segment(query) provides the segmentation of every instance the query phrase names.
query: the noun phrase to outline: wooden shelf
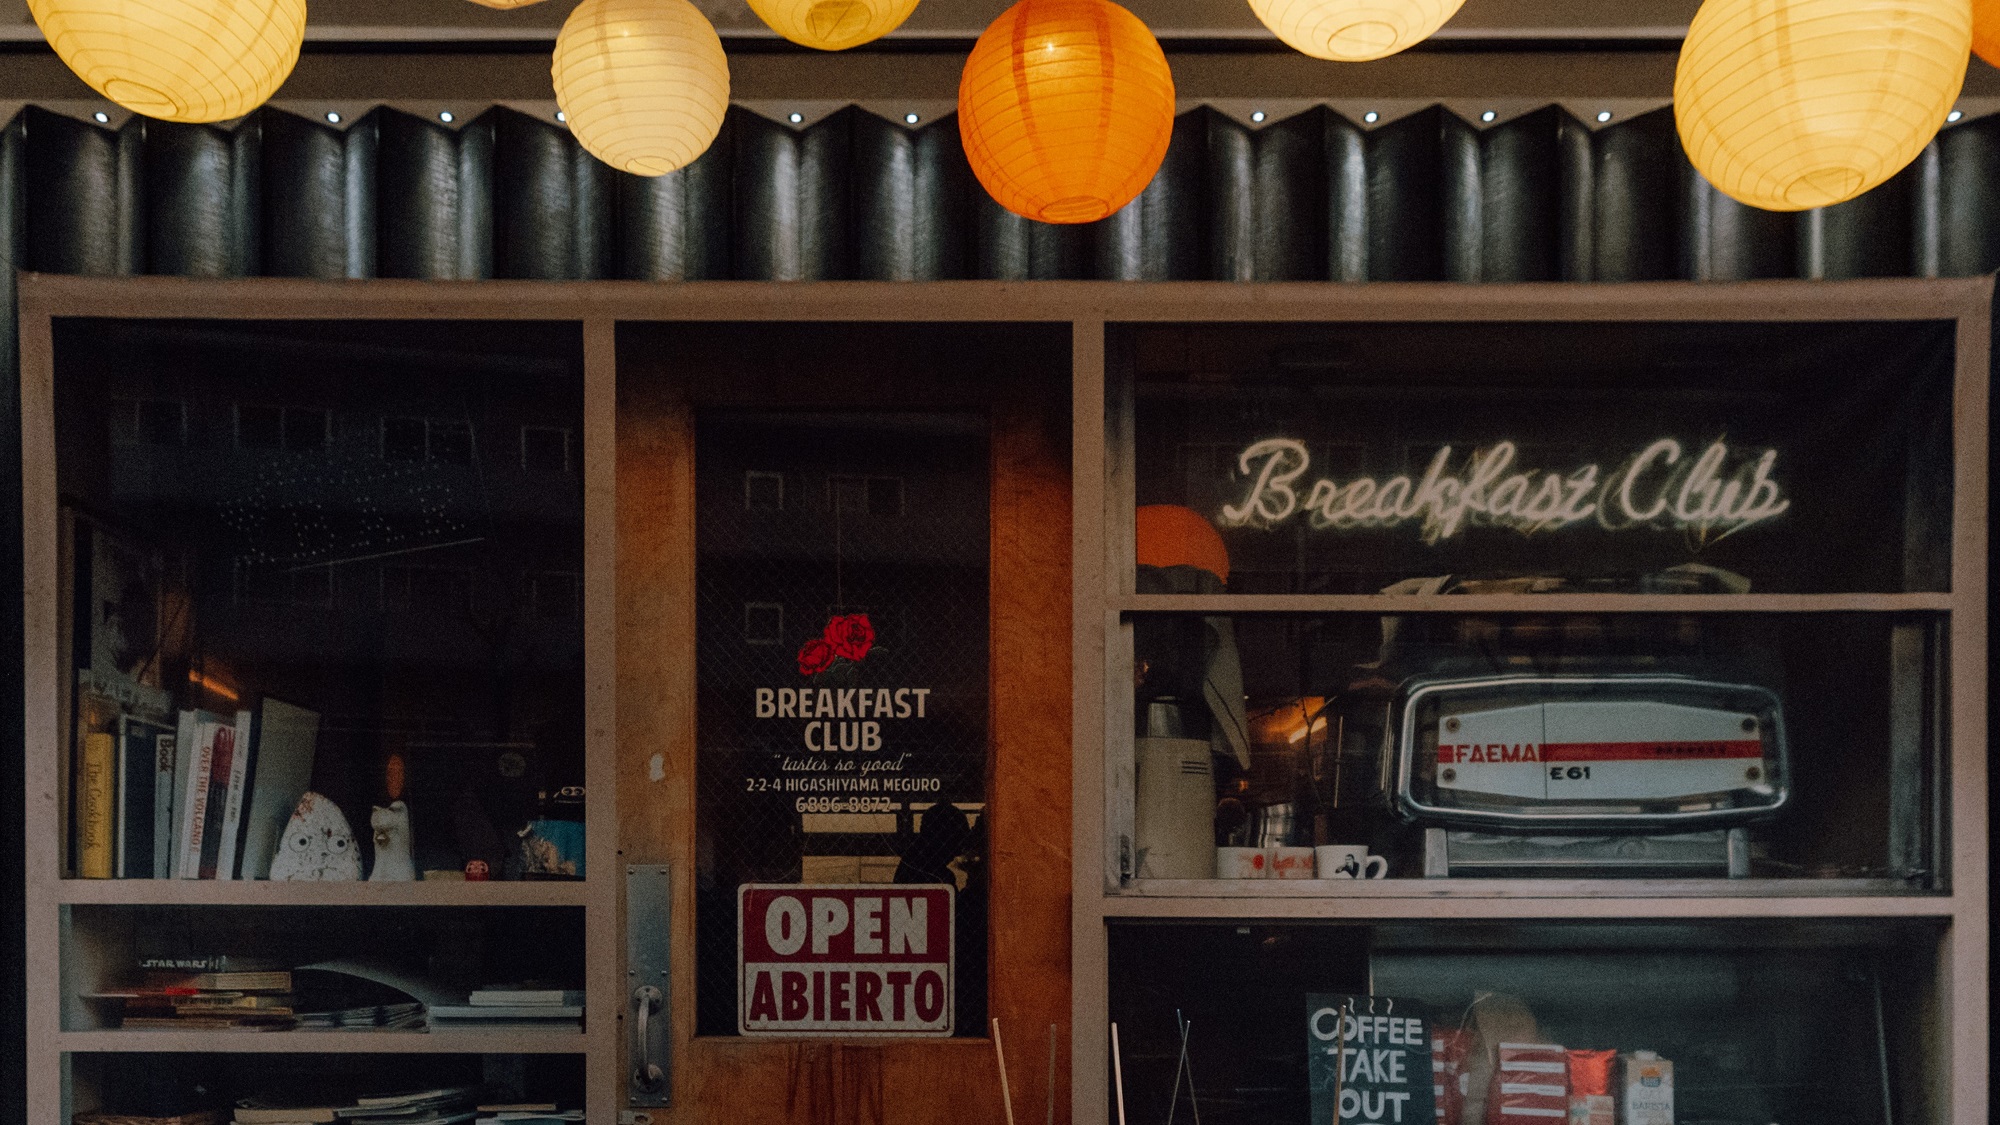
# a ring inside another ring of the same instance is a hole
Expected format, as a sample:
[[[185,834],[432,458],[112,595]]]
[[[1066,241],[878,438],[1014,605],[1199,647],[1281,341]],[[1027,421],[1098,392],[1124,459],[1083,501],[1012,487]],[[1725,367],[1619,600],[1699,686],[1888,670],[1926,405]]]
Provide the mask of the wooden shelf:
[[[1246,896],[1171,896],[1159,894],[1114,894],[1104,896],[1097,904],[1105,920],[1143,919],[1196,922],[1247,919],[1312,920],[1316,919],[1382,922],[1486,919],[1495,920],[1625,920],[1873,918],[1956,918],[1961,906],[1953,897],[1935,895],[1803,897],[1637,897],[1633,897],[1581,897],[1552,893],[1545,896],[1487,897],[1440,895],[1419,898],[1328,894],[1308,897]]]
[[[1109,899],[1133,897],[1193,900],[1321,899],[1405,901],[1413,899],[1443,900],[1604,899],[1651,902],[1663,899],[1732,898],[1762,900],[1778,898],[1832,900],[1883,898],[1920,899],[1940,904],[1939,912],[1948,912],[1950,895],[1887,879],[1729,879],[1707,878],[1663,879],[1509,879],[1456,877],[1434,879],[1412,878],[1369,880],[1136,880],[1105,897]]]
[[[66,879],[58,883],[57,900],[62,903],[146,906],[361,907],[405,906],[416,907],[446,907],[585,906],[590,885],[581,881],[342,883],[184,880],[94,880]]]
[[[1106,599],[1109,610],[1124,613],[1193,612],[1207,614],[1242,613],[1422,613],[1427,614],[1556,613],[1703,613],[1856,613],[1949,612],[1955,605],[1950,593],[1677,595],[1657,594],[1550,594],[1426,595],[1125,595]]]
[[[584,1054],[589,1040],[580,1030],[461,1032],[300,1030],[279,1032],[214,1032],[154,1030],[61,1032],[55,1036],[58,1050],[68,1053],[260,1053],[333,1054]]]

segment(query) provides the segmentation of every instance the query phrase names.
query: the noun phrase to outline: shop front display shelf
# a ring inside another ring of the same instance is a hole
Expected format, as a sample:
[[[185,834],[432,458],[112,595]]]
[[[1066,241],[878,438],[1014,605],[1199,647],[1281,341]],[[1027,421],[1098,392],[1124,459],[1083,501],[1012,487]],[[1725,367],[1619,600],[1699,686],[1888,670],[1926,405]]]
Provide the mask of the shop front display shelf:
[[[189,880],[102,880],[66,879],[58,883],[57,902],[77,905],[307,907],[520,907],[582,907],[590,901],[589,885],[582,881],[435,882],[297,882]]]
[[[1266,894],[1228,898],[1154,895],[1107,895],[1095,905],[1105,918],[1265,919],[1445,920],[1465,918],[1503,919],[1760,918],[1948,918],[1957,909],[1953,900],[1939,897],[1828,896],[1808,897],[1642,897],[1621,887],[1617,896],[1589,897],[1546,891],[1538,897],[1528,888],[1510,887],[1505,898],[1492,893],[1474,897],[1460,893],[1422,898],[1328,895],[1313,897],[1282,897]]]
[[[1175,879],[1133,879],[1110,893],[1107,897],[1233,900],[1253,899],[1316,900],[1620,899],[1625,900],[1698,899],[1782,899],[1899,898],[1935,902],[1948,900],[1949,894],[1893,879],[1526,879],[1453,877],[1432,879],[1410,878],[1370,880],[1336,879],[1181,880]]]
[[[1377,594],[1355,595],[1307,594],[1247,595],[1211,594],[1141,594],[1106,598],[1107,605],[1113,612],[1290,613],[1426,613],[1459,614],[1524,612],[1543,613],[1720,613],[1947,612],[1956,607],[1951,593],[1906,593],[1756,594],[1629,594],[1625,593],[1465,594]]]
[[[557,1031],[425,1032],[358,1032],[344,1031],[224,1032],[121,1030],[61,1032],[55,1036],[57,1049],[66,1053],[336,1054],[553,1055],[584,1053],[591,1040],[580,1030]]]

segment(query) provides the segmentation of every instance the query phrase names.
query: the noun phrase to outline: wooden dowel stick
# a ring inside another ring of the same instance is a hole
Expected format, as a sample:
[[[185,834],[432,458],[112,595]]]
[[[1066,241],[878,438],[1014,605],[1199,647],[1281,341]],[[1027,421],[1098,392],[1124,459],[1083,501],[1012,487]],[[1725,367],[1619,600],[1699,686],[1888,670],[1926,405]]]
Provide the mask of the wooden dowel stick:
[[[1116,1106],[1119,1125],[1126,1125],[1126,1115],[1122,1079],[1122,1065],[1117,1024],[1113,1022],[1110,1026],[1114,1071],[1114,1083],[1116,1094]]]
[[[1015,1125],[1011,1102],[1010,1085],[1007,1074],[999,1020],[994,1016],[991,1021],[992,1033],[1000,1075],[1003,1104],[1007,1125]]]
[[[1049,1057],[1048,1082],[1047,1125],[1054,1125],[1055,1119],[1056,1091],[1058,1052],[1058,1025],[1052,1022],[1049,1028]]]

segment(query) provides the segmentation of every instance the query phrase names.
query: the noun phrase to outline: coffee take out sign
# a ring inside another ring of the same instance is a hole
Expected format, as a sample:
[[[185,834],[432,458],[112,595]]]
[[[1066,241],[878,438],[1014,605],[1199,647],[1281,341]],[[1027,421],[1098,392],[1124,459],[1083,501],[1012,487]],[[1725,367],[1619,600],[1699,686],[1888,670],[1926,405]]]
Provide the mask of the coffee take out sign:
[[[947,885],[793,885],[745,884],[739,888],[739,1029],[743,1035],[951,1035],[954,1024],[954,887]]]
[[[1420,476],[1358,477],[1343,481],[1311,475],[1312,457],[1305,443],[1285,436],[1257,441],[1240,452],[1236,465],[1244,490],[1237,502],[1223,506],[1216,522],[1225,527],[1272,528],[1302,518],[1314,529],[1340,531],[1417,524],[1427,544],[1450,539],[1468,526],[1499,526],[1526,534],[1591,524],[1612,532],[1643,527],[1680,529],[1721,537],[1775,518],[1791,506],[1776,475],[1778,454],[1774,448],[1744,453],[1718,439],[1698,451],[1669,436],[1655,441],[1610,468],[1592,462],[1563,470],[1522,466],[1516,444],[1506,440],[1455,459],[1452,446],[1439,447]]]

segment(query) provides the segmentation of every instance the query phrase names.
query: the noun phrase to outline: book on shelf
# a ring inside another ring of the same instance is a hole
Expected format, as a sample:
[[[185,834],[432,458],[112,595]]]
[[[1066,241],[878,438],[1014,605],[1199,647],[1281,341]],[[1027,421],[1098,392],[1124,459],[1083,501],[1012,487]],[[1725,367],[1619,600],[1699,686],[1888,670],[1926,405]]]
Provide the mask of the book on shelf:
[[[77,875],[86,879],[108,879],[114,875],[116,737],[109,733],[87,732],[82,735],[77,775],[78,839]]]
[[[143,972],[215,973],[226,972],[267,972],[276,970],[277,965],[268,958],[219,953],[204,954],[152,954],[140,958],[136,967]]]
[[[251,725],[248,798],[241,819],[241,845],[233,852],[232,869],[240,879],[266,879],[282,835],[297,802],[310,789],[320,718],[318,712],[265,696],[254,712]]]
[[[182,710],[177,729],[177,744],[187,751],[182,755],[176,787],[178,805],[173,876],[185,879],[199,878],[212,800],[215,796],[214,776],[218,768],[224,772],[225,800],[228,757],[233,754],[235,735],[234,717],[203,710]],[[219,750],[223,756],[218,767],[217,757]]]
[[[548,1021],[579,1020],[583,1013],[582,1005],[432,1005],[429,1010],[433,1020],[457,1020],[471,1022],[495,1020]]]
[[[206,1110],[170,1115],[140,1115],[100,1112],[95,1111],[78,1113],[72,1116],[70,1125],[225,1125],[225,1118],[218,1112]]]
[[[129,714],[120,717],[116,799],[117,851],[116,878],[164,878],[172,836],[171,816],[176,738],[174,729],[164,723]]]
[[[95,1110],[88,1113],[77,1113],[70,1118],[70,1125],[226,1125],[226,1119],[212,1109],[197,1109],[192,1113],[175,1113],[166,1117],[141,1113],[99,1113]]]
[[[528,1005],[576,1006],[583,1004],[583,992],[579,990],[502,986],[493,986],[470,992],[468,1004],[475,1007],[494,1007]]]
[[[154,747],[139,744],[148,730],[157,730],[171,712],[171,696],[165,692],[130,680],[119,673],[82,669],[76,672],[73,719],[75,735],[69,789],[73,804],[71,821],[73,874],[82,878],[120,878],[133,863],[128,854],[150,850],[153,840],[151,821],[157,813],[150,805],[156,760]],[[133,724],[142,724],[134,735]]]
[[[256,1097],[239,1100],[232,1113],[234,1125],[323,1125],[336,1121],[339,1109],[350,1107],[344,1099],[337,1104],[329,1104],[329,1100],[302,1101],[289,1098]]]

